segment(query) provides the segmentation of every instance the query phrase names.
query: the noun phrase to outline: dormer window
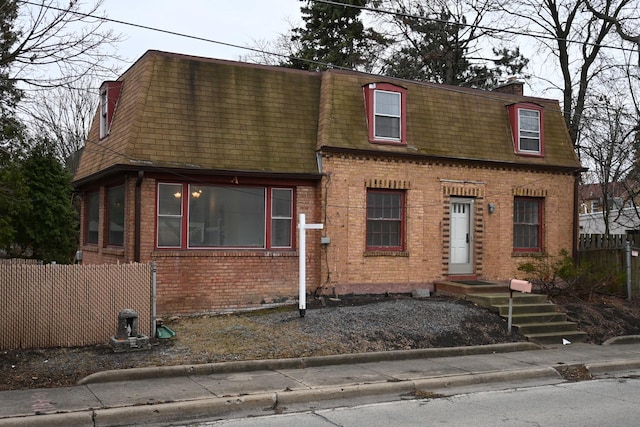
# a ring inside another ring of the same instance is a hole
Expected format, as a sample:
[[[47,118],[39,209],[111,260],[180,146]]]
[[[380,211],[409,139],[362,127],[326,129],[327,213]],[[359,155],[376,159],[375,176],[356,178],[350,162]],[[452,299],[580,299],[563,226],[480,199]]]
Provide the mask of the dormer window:
[[[514,150],[516,154],[525,155],[540,156],[544,156],[543,108],[536,104],[522,103],[524,104],[516,104],[509,106],[509,112],[514,142]]]
[[[120,90],[122,85],[122,81],[107,81],[109,82],[104,82],[100,89],[100,137],[101,139],[105,137],[109,134],[116,105],[120,94]]]
[[[385,143],[406,143],[406,89],[401,87],[386,83],[371,83],[364,87],[369,139],[372,142]]]

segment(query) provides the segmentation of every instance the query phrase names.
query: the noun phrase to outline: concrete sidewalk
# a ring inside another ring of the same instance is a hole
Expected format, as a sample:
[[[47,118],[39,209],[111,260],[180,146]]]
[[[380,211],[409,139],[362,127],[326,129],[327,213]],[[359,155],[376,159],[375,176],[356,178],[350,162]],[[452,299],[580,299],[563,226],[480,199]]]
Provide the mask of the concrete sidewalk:
[[[429,349],[290,359],[220,363],[201,365],[136,369],[102,372],[84,378],[79,386],[65,388],[0,391],[0,426],[114,426],[213,417],[226,412],[249,408],[273,408],[304,402],[312,402],[368,395],[446,393],[453,388],[467,385],[533,381],[550,384],[568,381],[558,371],[568,367],[597,377],[640,369],[640,338],[626,337],[616,340],[617,345],[570,344],[543,348],[530,343],[520,343],[446,349]]]

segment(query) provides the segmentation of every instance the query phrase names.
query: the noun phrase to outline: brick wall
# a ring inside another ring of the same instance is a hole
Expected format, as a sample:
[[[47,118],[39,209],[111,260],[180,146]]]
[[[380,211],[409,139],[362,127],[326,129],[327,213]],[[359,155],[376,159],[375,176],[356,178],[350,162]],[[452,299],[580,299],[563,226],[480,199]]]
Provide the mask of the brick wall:
[[[323,170],[327,177],[321,186],[326,200],[327,221],[325,234],[331,238],[320,276],[324,293],[361,293],[407,292],[417,288],[433,288],[434,281],[446,279],[448,275],[450,226],[449,221],[449,207],[452,198],[459,197],[473,200],[474,214],[473,268],[476,277],[491,280],[502,280],[517,276],[517,266],[528,259],[513,252],[513,196],[528,195],[544,198],[544,249],[550,253],[556,253],[563,248],[570,250],[572,246],[573,200],[573,176],[559,174],[427,163],[335,155],[324,155]],[[365,248],[366,212],[366,192],[367,188],[400,188],[406,191],[406,251],[400,254],[367,252]],[[488,214],[488,203],[495,205],[494,213]]]

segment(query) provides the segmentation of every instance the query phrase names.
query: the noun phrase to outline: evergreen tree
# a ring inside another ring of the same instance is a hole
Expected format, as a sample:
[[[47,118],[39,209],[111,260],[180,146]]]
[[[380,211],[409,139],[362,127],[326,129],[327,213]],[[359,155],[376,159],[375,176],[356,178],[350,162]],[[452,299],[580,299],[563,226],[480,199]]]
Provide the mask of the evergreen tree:
[[[25,209],[24,185],[17,164],[22,152],[22,142],[23,128],[15,116],[15,109],[23,94],[18,89],[14,80],[9,77],[9,69],[12,46],[17,42],[18,34],[13,27],[17,16],[17,1],[3,1],[0,10],[0,69],[0,248],[7,248],[11,246],[15,233],[12,220]]]
[[[444,9],[433,15],[419,7],[420,17],[404,17],[396,24],[403,28],[404,39],[399,43],[400,48],[384,61],[383,73],[390,76],[408,79],[427,81],[452,85],[486,88],[494,87],[501,76],[516,75],[522,72],[529,61],[520,54],[519,48],[511,50],[505,48],[493,49],[494,59],[481,60],[475,64],[471,62],[472,49],[477,41],[483,34],[474,32],[472,26],[467,25],[465,16],[456,18],[448,10]],[[459,18],[460,22],[454,21]]]
[[[333,66],[370,71],[376,60],[375,52],[383,49],[387,42],[385,38],[370,28],[365,28],[360,18],[361,11],[360,7],[365,7],[369,0],[336,0],[340,3],[357,7],[342,6],[305,0],[300,0],[306,3],[301,9],[303,19],[306,23],[304,28],[293,28],[291,40],[295,46],[299,46],[299,50],[283,65],[306,70],[322,70]]]
[[[35,142],[25,158],[20,163],[20,174],[23,178],[30,207],[13,219],[15,230],[15,237],[11,255],[39,259],[46,262],[55,261],[61,263],[71,262],[77,245],[77,224],[76,211],[73,205],[73,189],[71,184],[72,176],[56,158],[55,147],[53,143],[45,139]]]

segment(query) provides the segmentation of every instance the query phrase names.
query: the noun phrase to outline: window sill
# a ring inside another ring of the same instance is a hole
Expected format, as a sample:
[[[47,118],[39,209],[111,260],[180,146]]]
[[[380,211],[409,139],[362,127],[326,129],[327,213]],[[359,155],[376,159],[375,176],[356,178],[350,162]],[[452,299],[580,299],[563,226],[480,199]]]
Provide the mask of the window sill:
[[[531,257],[538,256],[542,254],[542,251],[538,251],[532,250],[530,251],[516,251],[512,252],[512,257]]]
[[[103,248],[102,253],[105,254],[119,256],[123,256],[124,254],[124,248],[122,247],[115,247],[111,246],[113,247],[107,247]]]
[[[365,251],[363,254],[364,257],[409,257],[409,252],[405,251],[393,251],[389,250],[389,251],[372,250],[370,251]]]
[[[155,249],[152,254],[153,258],[173,258],[202,257],[298,257],[298,251],[288,249],[286,250],[257,250],[247,249],[243,250],[225,249],[199,250],[189,249]]]

